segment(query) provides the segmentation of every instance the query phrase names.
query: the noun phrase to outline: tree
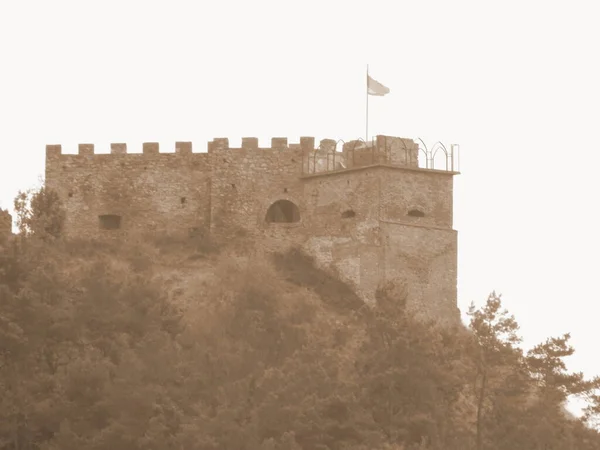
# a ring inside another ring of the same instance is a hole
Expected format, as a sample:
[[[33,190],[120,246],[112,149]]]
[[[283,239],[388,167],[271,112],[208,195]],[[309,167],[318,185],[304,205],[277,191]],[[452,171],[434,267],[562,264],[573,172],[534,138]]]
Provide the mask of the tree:
[[[232,258],[226,251],[200,263],[207,276],[196,284],[174,279],[163,269],[164,254],[150,244],[71,241],[67,240],[15,239],[9,255],[0,264],[0,450],[72,450],[171,449],[314,450],[471,450],[475,441],[475,406],[479,406],[479,445],[487,449],[597,449],[600,437],[580,421],[567,421],[556,406],[561,395],[540,396],[541,391],[593,395],[594,382],[567,373],[561,359],[571,351],[565,338],[551,340],[531,350],[527,360],[516,346],[516,321],[500,310],[500,298],[493,293],[481,311],[470,310],[472,329],[448,329],[418,320],[406,309],[404,287],[385,286],[378,293],[377,306],[358,308],[341,283],[320,274],[318,285],[310,276],[282,277],[268,259],[260,255]],[[467,378],[475,372],[477,396],[469,396]]]
[[[564,358],[574,354],[575,350],[569,343],[570,333],[566,333],[561,336],[548,338],[545,342],[538,344],[527,353],[526,362],[532,377],[537,381],[539,396],[536,407],[542,412],[560,418],[564,416],[563,409],[567,399],[571,396],[582,398],[588,402],[583,419],[591,424],[598,415],[598,391],[600,387],[600,378],[598,377],[586,380],[582,372],[568,372]],[[555,426],[556,420],[554,424],[538,430],[538,439],[547,443],[551,441],[553,436],[560,427]]]
[[[503,380],[521,358],[520,350],[515,347],[522,339],[516,334],[519,326],[514,317],[508,314],[508,310],[502,310],[501,296],[493,292],[489,296],[485,305],[482,309],[478,310],[471,304],[468,314],[471,318],[470,328],[473,332],[475,340],[475,355],[476,368],[475,385],[476,389],[475,396],[477,402],[476,413],[476,450],[482,450],[484,444],[483,439],[485,412],[491,402],[492,393],[491,388],[498,384],[498,380]]]
[[[66,215],[63,205],[57,193],[42,186],[39,190],[19,191],[14,201],[14,208],[17,215],[17,225],[20,233],[25,236],[30,235],[35,235],[43,239],[52,238],[57,238],[62,234]]]
[[[472,434],[461,424],[464,415],[463,392],[464,381],[467,370],[463,349],[467,335],[459,329],[446,329],[418,318],[412,311],[406,308],[406,291],[404,286],[383,286],[377,293],[377,306],[363,315],[366,336],[357,356],[357,385],[361,387],[360,405],[372,418],[372,428],[380,433],[382,443],[372,442],[379,449],[381,444],[401,445],[408,449],[464,449]]]

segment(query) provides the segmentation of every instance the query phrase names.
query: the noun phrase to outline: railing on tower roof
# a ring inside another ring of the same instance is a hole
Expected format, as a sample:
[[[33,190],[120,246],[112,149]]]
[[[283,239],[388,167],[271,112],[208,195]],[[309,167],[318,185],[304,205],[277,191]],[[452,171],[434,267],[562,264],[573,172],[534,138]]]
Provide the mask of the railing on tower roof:
[[[328,172],[340,171],[354,168],[378,165],[383,165],[440,171],[456,173],[460,172],[459,144],[452,144],[449,149],[442,143],[438,141],[429,148],[420,137],[415,141],[408,139],[383,136],[377,136],[377,138],[367,142],[360,138],[349,142],[343,140],[323,139],[318,147],[305,153],[302,168],[303,175],[309,175]]]

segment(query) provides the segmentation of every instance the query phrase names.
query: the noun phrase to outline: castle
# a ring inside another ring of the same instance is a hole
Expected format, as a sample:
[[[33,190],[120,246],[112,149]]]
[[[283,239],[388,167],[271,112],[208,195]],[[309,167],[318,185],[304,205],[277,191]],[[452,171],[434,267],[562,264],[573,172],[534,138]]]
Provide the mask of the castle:
[[[60,145],[47,145],[45,186],[58,192],[66,209],[65,234],[73,236],[124,235],[141,232],[172,233],[204,233],[212,235],[225,235],[243,232],[249,240],[254,236],[269,237],[271,241],[302,246],[319,264],[336,270],[340,277],[351,284],[366,302],[373,303],[378,285],[390,281],[408,288],[408,304],[429,317],[460,319],[456,301],[457,267],[457,233],[453,228],[453,177],[456,173],[454,152],[440,145],[435,151],[423,150],[413,140],[387,136],[378,136],[371,143],[360,140],[342,143],[326,138],[316,147],[314,138],[302,137],[299,144],[289,144],[286,138],[272,138],[270,148],[259,148],[258,138],[243,138],[241,148],[229,148],[228,138],[218,138],[208,143],[208,152],[194,153],[190,142],[177,142],[174,153],[160,153],[158,143],[143,143],[143,153],[128,153],[126,144],[111,144],[111,154],[96,154],[92,144],[79,144],[78,154],[63,154]],[[443,155],[442,168],[433,169],[435,154]],[[425,167],[419,167],[419,153],[425,154]]]

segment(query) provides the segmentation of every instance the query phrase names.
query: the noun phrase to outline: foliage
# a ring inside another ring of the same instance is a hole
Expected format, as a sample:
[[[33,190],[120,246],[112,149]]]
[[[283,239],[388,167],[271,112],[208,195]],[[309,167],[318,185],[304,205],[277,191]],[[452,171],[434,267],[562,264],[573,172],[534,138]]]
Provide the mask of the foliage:
[[[502,449],[523,448],[542,449],[597,448],[600,444],[597,432],[583,427],[585,421],[590,422],[594,418],[595,393],[600,387],[599,379],[585,380],[582,373],[569,373],[563,358],[570,356],[575,350],[568,345],[569,333],[559,338],[551,338],[533,348],[525,356],[517,344],[521,341],[516,333],[519,327],[515,319],[505,310],[501,310],[501,297],[492,292],[484,308],[477,310],[472,306],[469,312],[471,319],[470,327],[476,342],[474,357],[476,363],[475,396],[477,400],[476,449]],[[569,418],[563,408],[569,395],[577,395],[591,400],[587,415],[581,419]]]
[[[488,298],[487,302],[483,308],[478,311],[472,303],[468,313],[471,318],[470,327],[473,332],[475,343],[474,352],[472,356],[475,363],[475,374],[474,393],[477,404],[476,429],[476,449],[480,450],[484,448],[484,431],[486,427],[486,414],[499,396],[497,391],[502,391],[502,400],[506,402],[510,393],[504,388],[507,382],[519,379],[519,369],[520,351],[514,346],[521,341],[516,333],[519,327],[513,316],[509,315],[507,310],[501,310],[501,298],[493,292]],[[514,391],[521,399],[526,389],[519,385]]]
[[[592,418],[597,382],[569,373],[561,360],[571,352],[567,336],[548,340],[525,355],[518,349],[517,322],[502,309],[500,297],[492,294],[482,309],[471,308],[471,327],[447,328],[417,320],[407,307],[403,286],[381,286],[376,307],[360,307],[348,287],[319,269],[297,250],[275,258],[212,252],[209,259],[188,259],[181,245],[180,267],[204,278],[200,284],[186,280],[186,301],[175,302],[177,288],[160,261],[170,270],[175,249],[165,252],[149,243],[125,243],[38,239],[29,231],[0,261],[0,450],[43,449],[122,449],[373,450],[449,450],[539,448],[599,448],[600,436],[578,419],[567,420],[560,408],[567,395],[579,395],[590,400]],[[195,255],[199,250],[193,244],[186,250]],[[31,222],[31,230],[44,230]]]
[[[62,233],[66,215],[61,201],[57,193],[42,186],[39,190],[20,191],[14,201],[14,208],[17,215],[17,224],[19,231],[22,235],[34,235],[44,239],[53,238],[58,238]]]

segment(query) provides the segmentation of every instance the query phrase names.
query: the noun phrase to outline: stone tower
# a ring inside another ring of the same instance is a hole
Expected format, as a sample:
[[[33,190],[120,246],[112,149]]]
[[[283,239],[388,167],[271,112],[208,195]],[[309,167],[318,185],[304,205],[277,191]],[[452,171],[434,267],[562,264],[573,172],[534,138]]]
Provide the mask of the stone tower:
[[[126,144],[111,144],[111,154],[96,154],[92,144],[80,144],[78,154],[63,154],[58,144],[46,147],[46,187],[57,191],[64,203],[67,214],[65,228],[68,235],[121,235],[140,232],[183,234],[193,231],[216,235],[243,232],[251,238],[261,236],[273,242],[304,247],[322,266],[332,268],[369,303],[374,302],[376,288],[386,281],[405,285],[408,291],[408,304],[426,316],[453,321],[460,319],[456,301],[457,255],[457,234],[453,227],[453,176],[457,174],[453,152],[440,145],[433,151],[422,150],[413,140],[379,135],[373,142],[355,141],[342,144],[326,138],[316,146],[314,138],[303,137],[298,144],[289,144],[287,138],[272,138],[270,147],[260,147],[257,138],[242,138],[241,148],[230,148],[228,138],[218,138],[209,143],[207,152],[194,153],[190,142],[177,142],[174,153],[161,153],[157,143],[144,143],[142,153],[128,153]],[[440,167],[433,169],[434,154],[443,156]]]

